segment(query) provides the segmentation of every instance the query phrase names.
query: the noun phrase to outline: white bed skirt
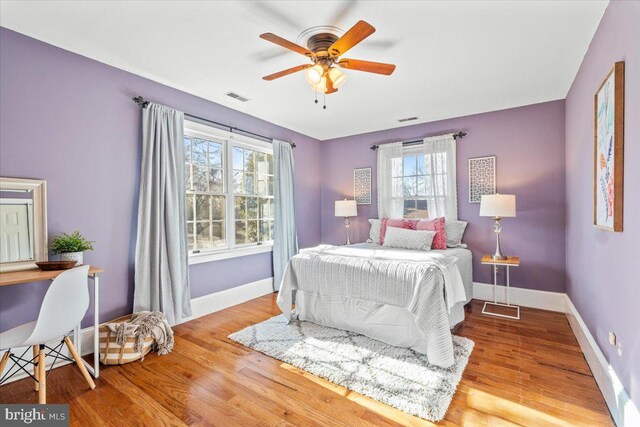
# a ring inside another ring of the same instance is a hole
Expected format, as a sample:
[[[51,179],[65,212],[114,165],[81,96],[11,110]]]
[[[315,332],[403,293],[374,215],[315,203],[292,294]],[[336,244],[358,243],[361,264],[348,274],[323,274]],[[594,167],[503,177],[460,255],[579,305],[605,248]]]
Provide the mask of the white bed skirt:
[[[371,301],[353,299],[339,296],[323,295],[297,290],[295,300],[295,313],[303,320],[338,329],[352,331],[394,346],[410,348],[421,353],[427,353],[427,345],[425,335],[417,325],[413,316],[406,308],[385,304],[376,303]],[[453,327],[464,320],[464,301],[454,305],[449,316],[449,325]]]

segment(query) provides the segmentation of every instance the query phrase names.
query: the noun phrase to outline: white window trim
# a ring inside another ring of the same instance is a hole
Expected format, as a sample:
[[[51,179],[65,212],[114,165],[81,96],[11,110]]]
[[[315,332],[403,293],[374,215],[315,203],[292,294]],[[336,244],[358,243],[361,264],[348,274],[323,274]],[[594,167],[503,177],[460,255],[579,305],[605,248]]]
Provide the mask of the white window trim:
[[[225,176],[224,181],[225,185],[223,193],[225,197],[226,204],[225,219],[226,247],[211,249],[193,253],[189,251],[188,265],[192,265],[269,252],[273,252],[273,241],[266,241],[261,243],[236,245],[235,240],[235,217],[234,196],[231,186],[233,181],[233,146],[241,147],[270,154],[273,154],[273,147],[270,143],[242,135],[237,134],[193,121],[184,120],[184,134],[190,136],[221,142],[223,146],[223,155],[224,159],[223,168]],[[234,218],[231,222],[229,218]]]

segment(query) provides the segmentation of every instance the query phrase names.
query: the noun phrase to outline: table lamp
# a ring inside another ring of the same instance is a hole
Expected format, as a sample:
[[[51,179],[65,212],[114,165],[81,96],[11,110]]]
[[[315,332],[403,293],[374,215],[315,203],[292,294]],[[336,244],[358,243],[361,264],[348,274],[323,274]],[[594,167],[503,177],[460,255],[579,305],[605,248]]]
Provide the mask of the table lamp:
[[[335,217],[344,217],[345,226],[346,230],[346,243],[347,245],[351,244],[349,234],[350,221],[348,217],[357,216],[357,205],[355,200],[349,200],[345,199],[341,201],[335,201]]]
[[[480,211],[479,215],[482,216],[493,217],[495,221],[494,227],[494,231],[496,234],[496,250],[493,256],[493,260],[504,260],[508,258],[500,252],[500,243],[499,236],[502,229],[500,222],[503,217],[516,217],[516,199],[515,195],[500,194],[498,193],[493,195],[483,195],[481,198]]]

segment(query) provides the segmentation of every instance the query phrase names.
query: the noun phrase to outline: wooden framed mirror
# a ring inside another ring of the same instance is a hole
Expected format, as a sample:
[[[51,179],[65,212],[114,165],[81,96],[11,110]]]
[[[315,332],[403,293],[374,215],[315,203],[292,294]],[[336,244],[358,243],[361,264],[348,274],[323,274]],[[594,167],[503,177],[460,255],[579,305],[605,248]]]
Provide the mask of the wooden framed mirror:
[[[32,269],[37,268],[35,262],[48,260],[47,234],[46,181],[42,180],[0,177],[0,272],[6,272]]]

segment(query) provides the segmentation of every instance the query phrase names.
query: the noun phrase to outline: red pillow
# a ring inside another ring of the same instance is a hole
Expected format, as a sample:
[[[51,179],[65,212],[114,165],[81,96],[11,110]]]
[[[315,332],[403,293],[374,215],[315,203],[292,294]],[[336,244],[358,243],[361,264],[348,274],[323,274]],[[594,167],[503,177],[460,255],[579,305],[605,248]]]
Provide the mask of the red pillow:
[[[383,218],[381,223],[381,227],[380,240],[379,244],[383,245],[387,227],[393,227],[414,230],[416,230],[416,225],[418,222],[418,220],[402,219],[395,219]]]
[[[421,219],[417,224],[415,229],[420,230],[425,230],[436,231],[432,244],[431,249],[447,249],[447,244],[445,226],[445,218],[443,217],[433,219],[428,220],[426,219]]]

